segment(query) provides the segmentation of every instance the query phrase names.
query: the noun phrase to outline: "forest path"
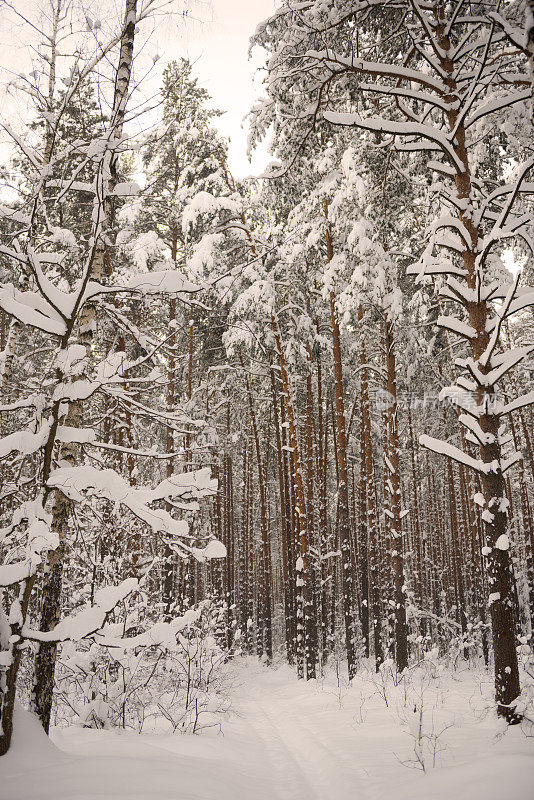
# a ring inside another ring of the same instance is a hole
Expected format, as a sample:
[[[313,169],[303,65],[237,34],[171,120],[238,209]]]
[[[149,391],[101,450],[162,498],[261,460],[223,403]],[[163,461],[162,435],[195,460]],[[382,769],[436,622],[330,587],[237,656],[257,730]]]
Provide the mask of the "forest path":
[[[263,746],[264,753],[270,768],[269,773],[273,800],[352,800],[356,797],[365,800],[367,793],[364,781],[366,774],[358,765],[357,753],[347,752],[347,736],[342,736],[343,720],[338,720],[339,724],[336,734],[332,739],[331,709],[334,699],[331,693],[294,691],[302,684],[289,686],[285,673],[261,671],[247,677],[242,693],[242,699],[236,703],[237,709],[251,732]],[[341,734],[345,746],[336,746],[336,739]]]

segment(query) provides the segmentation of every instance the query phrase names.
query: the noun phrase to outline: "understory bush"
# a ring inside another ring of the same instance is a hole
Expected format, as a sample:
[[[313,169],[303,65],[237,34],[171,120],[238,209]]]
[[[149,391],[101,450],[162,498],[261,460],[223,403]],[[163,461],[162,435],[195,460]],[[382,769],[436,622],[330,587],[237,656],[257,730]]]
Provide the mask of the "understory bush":
[[[127,728],[140,732],[146,729],[190,733],[198,733],[207,728],[220,728],[222,716],[229,708],[229,691],[232,679],[230,660],[237,650],[235,642],[223,641],[224,608],[212,600],[207,600],[167,623],[157,623],[151,626],[142,622],[142,608],[123,608],[122,617],[107,625],[103,637],[63,644],[58,655],[53,719],[57,726],[76,725],[95,728]]]

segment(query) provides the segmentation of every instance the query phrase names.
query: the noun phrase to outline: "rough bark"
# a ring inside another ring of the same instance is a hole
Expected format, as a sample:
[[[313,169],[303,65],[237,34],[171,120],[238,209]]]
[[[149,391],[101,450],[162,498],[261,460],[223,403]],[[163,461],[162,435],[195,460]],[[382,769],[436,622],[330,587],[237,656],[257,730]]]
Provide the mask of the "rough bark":
[[[384,337],[386,364],[388,406],[386,411],[387,431],[387,467],[388,475],[385,512],[386,525],[390,532],[391,548],[391,564],[393,576],[393,592],[395,627],[395,660],[398,671],[401,672],[408,667],[408,651],[406,609],[406,598],[404,572],[404,562],[401,515],[401,495],[397,397],[396,359],[394,345],[393,324],[386,313],[384,321],[385,336]]]
[[[486,464],[495,463],[499,466],[493,471],[480,475],[486,510],[490,511],[491,521],[485,521],[485,543],[489,551],[487,570],[490,615],[492,624],[495,688],[497,712],[511,724],[520,721],[512,706],[520,692],[515,630],[512,565],[509,550],[495,547],[496,542],[507,534],[509,528],[507,511],[502,501],[506,498],[505,480],[501,468],[501,446],[499,436],[500,418],[495,412],[496,385],[490,384],[477,387],[477,406],[486,409],[477,420],[489,443],[479,444],[480,459]],[[463,121],[459,120],[457,108],[458,89],[455,79],[455,64],[451,55],[452,47],[447,31],[444,6],[437,4],[435,12],[436,20],[436,42],[440,51],[439,63],[449,92],[442,98],[450,105],[446,115],[449,131],[455,133],[452,145],[462,169],[456,171],[454,180],[460,220],[468,234],[469,242],[465,241],[462,254],[467,286],[473,290],[478,286],[477,259],[482,233],[476,226],[468,209],[472,192],[471,166],[466,145],[466,132]],[[470,339],[471,354],[484,375],[488,375],[491,366],[478,361],[491,341],[488,326],[490,311],[486,299],[465,302],[465,308],[476,335]]]

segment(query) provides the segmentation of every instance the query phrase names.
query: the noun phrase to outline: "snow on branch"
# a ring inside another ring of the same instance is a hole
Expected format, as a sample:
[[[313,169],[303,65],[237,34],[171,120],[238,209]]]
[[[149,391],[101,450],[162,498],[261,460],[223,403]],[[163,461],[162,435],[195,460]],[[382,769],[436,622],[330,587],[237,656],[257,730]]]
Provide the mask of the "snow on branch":
[[[517,410],[528,406],[534,404],[534,389],[510,402],[503,407],[501,414],[508,414],[513,412]]]
[[[485,463],[478,459],[473,458],[455,446],[442,440],[436,439],[423,433],[419,438],[419,442],[421,446],[437,454],[444,455],[458,463],[476,470],[477,472],[486,474],[492,471],[494,465],[491,463]]]
[[[534,290],[524,287],[524,291],[520,294],[518,291],[517,295],[509,305],[507,310],[502,317],[506,318],[509,317],[523,310],[534,306]]]
[[[210,469],[206,468],[191,472],[174,475],[162,481],[153,489],[146,487],[133,487],[113,469],[102,470],[86,465],[72,467],[61,467],[52,471],[48,483],[50,487],[59,489],[65,496],[74,501],[81,502],[88,493],[129,509],[133,515],[147,524],[153,532],[165,534],[178,540],[172,543],[181,555],[190,554],[201,561],[207,558],[222,557],[221,552],[213,554],[213,546],[202,549],[192,547],[185,544],[183,538],[190,539],[188,523],[184,520],[176,520],[163,508],[151,508],[149,504],[162,500],[179,502],[192,511],[198,510],[198,499],[215,495],[217,488],[217,480],[211,478]]]
[[[125,291],[132,291],[147,295],[165,294],[182,295],[200,292],[200,287],[187,279],[175,269],[170,268],[133,275],[123,285],[104,286],[94,281],[89,281],[81,298],[78,291],[67,293],[58,289],[43,275],[38,258],[32,258],[31,263],[40,287],[41,292],[29,291],[21,292],[11,284],[0,285],[0,307],[21,322],[47,333],[63,336],[66,331],[66,320],[73,313],[73,309],[79,310],[81,304],[102,294],[109,294]]]
[[[506,187],[508,198],[501,211],[491,231],[484,239],[481,245],[481,251],[477,258],[477,265],[483,263],[487,255],[494,244],[504,239],[512,237],[522,228],[526,228],[532,224],[533,217],[531,213],[524,214],[519,217],[512,216],[511,221],[507,224],[508,217],[511,215],[514,204],[517,197],[520,193],[525,181],[525,177],[534,166],[534,157],[531,157],[520,166],[515,183],[510,187]]]
[[[491,362],[497,365],[491,371],[486,374],[478,373],[481,377],[480,381],[481,385],[489,386],[497,384],[508,372],[524,360],[530,353],[534,352],[534,345],[524,347],[514,348],[496,356]]]
[[[25,626],[21,629],[23,638],[41,642],[58,642],[70,640],[77,641],[94,634],[101,629],[105,622],[107,615],[122,601],[130,594],[139,588],[139,580],[132,577],[125,580],[115,587],[111,586],[105,587],[95,593],[94,604],[64,618],[50,631],[42,631],[34,630]]]
[[[517,92],[508,94],[502,97],[492,99],[477,109],[467,120],[465,124],[466,129],[482,118],[519,102],[528,101],[531,96],[531,89],[527,88]]]
[[[502,307],[499,312],[495,315],[496,319],[496,323],[494,327],[492,335],[485,350],[478,360],[481,366],[484,367],[489,364],[492,355],[499,341],[502,323],[507,313],[516,293],[518,284],[520,277],[519,271],[514,281],[510,286]]]
[[[406,271],[408,275],[412,275],[416,277],[416,282],[419,283],[424,277],[429,276],[445,275],[450,276],[455,275],[459,277],[465,277],[466,273],[465,269],[456,266],[448,259],[441,256],[437,257],[433,256],[427,249],[419,261],[413,263],[408,266]]]
[[[414,122],[397,122],[380,117],[364,118],[356,113],[347,113],[324,111],[323,116],[325,120],[335,125],[356,127],[373,132],[405,137],[412,136],[426,139],[433,142],[446,154],[453,165],[461,172],[465,168],[456,154],[447,137],[435,127]]]
[[[175,269],[173,262],[168,261],[158,266],[165,266],[166,268],[144,273],[137,274],[130,277],[123,287],[119,286],[114,288],[115,290],[123,288],[140,292],[145,295],[152,295],[161,293],[168,294],[195,293],[200,291],[200,287],[190,281],[182,274]]]
[[[488,19],[496,23],[502,30],[505,34],[507,38],[513,45],[521,50],[525,47],[525,35],[523,29],[512,25],[510,21],[504,17],[497,11],[491,11],[487,13]]]
[[[40,405],[42,398],[36,394],[32,394],[25,398],[21,398],[11,403],[5,404],[0,404],[0,412],[8,412],[26,408],[35,408]]]
[[[327,50],[320,51],[310,50],[306,52],[305,57],[311,60],[326,62],[342,66],[356,72],[367,75],[373,75],[377,77],[391,78],[396,81],[405,80],[409,83],[415,83],[437,92],[440,95],[446,95],[447,87],[444,82],[420,71],[385,63],[364,61],[355,57],[348,58]]]
[[[442,229],[446,229],[453,228],[467,245],[472,245],[471,235],[470,234],[466,227],[459,218],[447,213],[436,219],[429,227],[429,232],[436,232]],[[457,245],[454,249],[458,249]]]
[[[36,433],[24,430],[17,431],[0,439],[0,459],[4,458],[15,450],[23,455],[29,455],[39,450],[46,443],[50,430],[50,423],[45,422]]]
[[[504,297],[508,290],[508,286],[497,281],[494,281],[489,284],[473,289],[461,283],[450,274],[447,279],[447,285],[439,288],[440,297],[458,302],[463,305],[484,301],[498,299]]]
[[[9,526],[0,530],[0,542],[19,525],[27,520],[27,541],[25,549],[25,558],[18,561],[0,566],[0,586],[11,586],[29,578],[34,575],[38,567],[42,562],[42,553],[56,548],[59,543],[58,536],[51,528],[51,515],[44,510],[41,498],[22,504],[14,513]]]
[[[438,319],[436,323],[439,327],[446,329],[470,340],[476,337],[476,331],[472,326],[454,317],[441,315]]]
[[[504,475],[508,470],[522,459],[522,453],[519,451],[515,451],[506,459],[502,462],[501,466],[501,470]]]
[[[208,606],[208,601],[203,601],[194,608],[189,609],[181,616],[175,618],[168,622],[158,622],[142,633],[129,637],[118,637],[110,636],[109,632],[104,629],[96,632],[94,638],[99,645],[123,650],[132,649],[139,647],[151,647],[160,646],[172,648],[176,641],[176,635],[198,621],[201,617],[204,610]]]
[[[484,432],[477,420],[466,414],[459,414],[459,422],[466,427],[471,434],[475,443],[483,445],[488,445],[493,443],[495,438],[492,434]]]
[[[51,334],[62,336],[66,330],[65,322],[47,301],[39,294],[33,291],[21,292],[11,284],[4,284],[0,289],[0,307],[21,322]]]

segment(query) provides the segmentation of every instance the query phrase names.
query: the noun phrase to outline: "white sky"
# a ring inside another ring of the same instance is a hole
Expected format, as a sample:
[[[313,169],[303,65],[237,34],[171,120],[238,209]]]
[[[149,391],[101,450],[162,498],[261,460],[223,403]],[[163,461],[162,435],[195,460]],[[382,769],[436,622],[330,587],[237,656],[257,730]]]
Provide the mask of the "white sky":
[[[275,7],[277,0],[175,0],[176,8],[189,8],[189,18],[183,19],[179,13],[159,18],[150,42],[150,51],[157,50],[160,56],[159,74],[168,61],[184,56],[194,62],[194,72],[213,98],[213,105],[226,113],[215,122],[222,134],[230,138],[229,161],[234,175],[240,177],[261,172],[269,159],[266,144],[260,145],[250,164],[246,156],[248,127],[242,121],[256,98],[261,95],[261,76],[255,75],[257,67],[261,62],[261,53],[257,52],[254,59],[248,60],[249,40],[258,23],[270,15]],[[31,71],[31,31],[19,20],[15,21],[12,13],[7,11],[0,0],[0,114],[15,123],[17,117],[24,118],[26,110],[16,107],[12,98],[6,95],[5,88],[12,76],[11,71]],[[34,20],[38,20],[41,10],[45,8],[45,0],[11,0],[16,8]],[[92,12],[92,8],[108,4],[110,16],[121,16],[123,0],[87,0],[82,7]],[[160,83],[158,78],[154,90]]]
[[[212,0],[191,6],[191,13],[198,19],[197,23],[176,26],[174,32],[160,37],[162,61],[169,61],[182,55],[194,62],[194,71],[199,76],[200,82],[213,96],[215,106],[227,112],[216,123],[222,134],[231,137],[229,157],[231,169],[236,176],[256,174],[263,169],[269,159],[266,146],[261,146],[249,164],[246,155],[248,125],[241,122],[256,98],[261,95],[261,75],[255,75],[256,69],[261,62],[261,53],[257,51],[253,60],[248,59],[249,40],[259,22],[268,17],[275,9],[275,0]]]

